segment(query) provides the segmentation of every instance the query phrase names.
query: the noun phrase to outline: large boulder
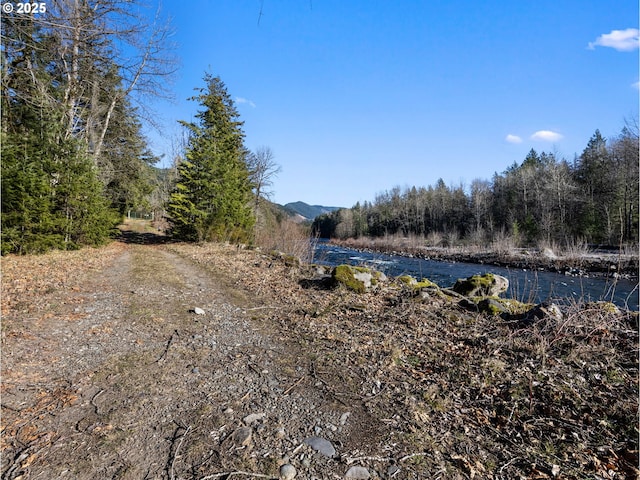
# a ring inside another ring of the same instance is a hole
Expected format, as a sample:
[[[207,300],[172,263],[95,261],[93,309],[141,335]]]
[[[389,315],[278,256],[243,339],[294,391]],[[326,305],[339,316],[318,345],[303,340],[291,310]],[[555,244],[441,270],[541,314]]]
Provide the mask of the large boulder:
[[[332,272],[332,278],[334,283],[343,285],[347,288],[358,293],[364,293],[380,282],[386,280],[386,276],[381,272],[364,267],[356,267],[344,264],[335,267]]]
[[[467,297],[490,296],[488,297],[497,296],[508,289],[509,283],[508,279],[499,275],[488,273],[483,275],[476,275],[463,279],[458,279],[453,287],[453,291]]]

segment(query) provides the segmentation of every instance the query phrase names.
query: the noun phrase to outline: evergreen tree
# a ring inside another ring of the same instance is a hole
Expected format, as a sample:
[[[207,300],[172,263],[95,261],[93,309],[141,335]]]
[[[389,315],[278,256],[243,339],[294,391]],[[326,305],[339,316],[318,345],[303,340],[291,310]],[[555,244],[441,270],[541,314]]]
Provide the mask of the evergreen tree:
[[[172,223],[172,231],[176,237],[192,241],[208,241],[215,240],[250,241],[254,218],[251,206],[251,185],[246,161],[247,152],[243,144],[244,134],[238,112],[221,79],[207,74],[205,78],[206,85],[193,100],[197,100],[204,109],[196,115],[197,123],[183,123],[190,135],[184,159],[178,166],[178,181],[170,197],[168,213]]]
[[[29,18],[12,18],[2,24],[3,38],[12,38],[3,51],[2,104],[2,253],[22,253],[41,252],[53,248],[75,248],[82,244],[99,244],[107,238],[117,219],[109,209],[102,193],[102,186],[97,179],[96,171],[85,150],[78,141],[65,135],[64,109],[60,101],[62,85],[52,61],[52,36],[40,28]]]
[[[131,106],[129,101],[125,98],[114,110],[114,116],[105,135],[103,152],[99,159],[101,180],[105,186],[105,194],[113,207],[123,216],[131,210],[147,210],[151,208],[148,198],[154,188],[154,173],[151,167],[160,160],[149,150],[146,139],[142,133],[142,126],[136,114],[136,109]]]
[[[583,189],[583,196],[580,208],[579,233],[585,236],[590,241],[597,241],[608,240],[605,232],[607,219],[610,215],[609,208],[612,196],[611,167],[612,169],[611,157],[604,138],[597,129],[578,160],[575,172],[577,184]]]

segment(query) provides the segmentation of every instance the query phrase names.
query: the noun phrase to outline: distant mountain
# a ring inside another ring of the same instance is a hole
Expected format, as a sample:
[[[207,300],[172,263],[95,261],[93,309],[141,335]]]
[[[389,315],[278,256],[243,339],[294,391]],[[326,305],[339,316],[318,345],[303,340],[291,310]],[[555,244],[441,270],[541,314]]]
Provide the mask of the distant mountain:
[[[318,216],[327,213],[340,209],[342,207],[334,207],[315,205],[309,205],[301,201],[296,202],[288,203],[283,207],[287,210],[294,213],[294,214],[298,214],[308,220],[313,220]]]

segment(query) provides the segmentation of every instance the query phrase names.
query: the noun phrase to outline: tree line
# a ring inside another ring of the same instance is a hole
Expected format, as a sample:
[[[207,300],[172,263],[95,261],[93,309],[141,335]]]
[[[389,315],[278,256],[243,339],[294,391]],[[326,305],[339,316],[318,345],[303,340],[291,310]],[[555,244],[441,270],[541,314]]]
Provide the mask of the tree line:
[[[201,106],[194,122],[181,122],[187,135],[171,169],[154,168],[159,159],[151,151],[142,130],[142,122],[153,123],[153,117],[146,107],[149,97],[170,97],[166,87],[175,68],[168,39],[170,27],[156,23],[148,26],[141,14],[129,0],[51,0],[42,14],[2,15],[2,93],[0,138],[2,159],[1,238],[2,253],[38,253],[53,249],[74,249],[86,245],[99,245],[113,236],[124,215],[133,210],[153,212],[170,220],[170,233],[177,239],[192,241],[227,240],[252,243],[258,227],[278,225],[282,219],[267,207],[273,177],[279,170],[272,151],[264,146],[251,153],[244,145],[243,123],[222,80],[207,73],[194,99]],[[261,232],[262,239],[274,236]]]
[[[597,129],[582,153],[570,162],[551,153],[539,153],[532,149],[521,163],[515,163],[500,174],[495,173],[491,181],[475,179],[467,189],[464,185],[447,186],[441,178],[435,186],[403,188],[397,187],[379,194],[372,201],[323,215],[314,221],[313,230],[322,237],[352,238],[366,236],[404,235],[433,236],[452,243],[463,241],[476,244],[488,243],[500,236],[508,235],[521,244],[534,244],[540,241],[570,243],[578,239],[593,243],[613,245],[638,242],[639,171],[639,149],[637,125],[626,125],[619,135],[607,141]]]
[[[144,100],[150,96],[169,95],[163,86],[175,68],[167,43],[168,27],[159,24],[151,25],[125,0],[53,0],[46,3],[46,12],[37,14],[3,14],[1,33],[2,45],[1,111],[2,179],[2,254],[41,252],[52,248],[67,249],[103,243],[113,232],[125,212],[131,209],[143,207],[152,191],[153,165],[159,160],[149,149],[142,131],[142,119],[148,116]]]

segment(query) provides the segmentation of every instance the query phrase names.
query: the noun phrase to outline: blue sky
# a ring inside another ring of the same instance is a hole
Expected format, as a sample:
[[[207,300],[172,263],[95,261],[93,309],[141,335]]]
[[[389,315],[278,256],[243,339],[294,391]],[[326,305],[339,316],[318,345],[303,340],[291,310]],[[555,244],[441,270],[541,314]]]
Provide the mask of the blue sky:
[[[172,18],[180,66],[174,83],[175,101],[155,103],[156,119],[163,127],[163,134],[149,133],[154,152],[171,157],[172,143],[179,135],[178,120],[191,120],[199,105],[187,100],[202,83],[205,71],[221,77],[235,101],[244,124],[248,149],[269,146],[282,170],[273,183],[273,200],[282,204],[293,201],[349,207],[395,186],[428,186],[442,178],[448,184],[468,184],[476,178],[489,179],[515,162],[521,162],[530,149],[555,153],[570,160],[582,151],[597,128],[606,137],[618,135],[626,119],[638,119],[638,2],[634,0],[467,1],[457,0],[405,1],[347,0],[195,0],[187,2],[164,0],[161,13]]]

